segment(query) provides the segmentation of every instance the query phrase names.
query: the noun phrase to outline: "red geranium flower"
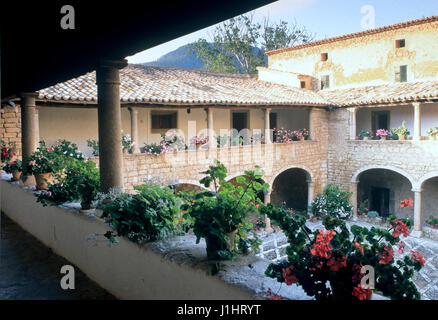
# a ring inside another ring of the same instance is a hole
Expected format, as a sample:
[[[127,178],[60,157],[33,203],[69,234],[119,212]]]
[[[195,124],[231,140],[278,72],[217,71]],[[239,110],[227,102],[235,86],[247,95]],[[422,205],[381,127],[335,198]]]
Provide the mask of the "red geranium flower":
[[[353,246],[359,249],[362,255],[364,255],[364,249],[358,242],[354,242],[356,243],[353,243]]]
[[[409,252],[412,254],[411,259],[413,262],[419,262],[423,267],[425,263],[426,262],[422,255],[417,251],[410,250],[412,251]]]
[[[413,205],[413,200],[411,197],[409,200],[405,199],[406,200],[401,201],[400,207],[412,207]]]
[[[394,229],[394,232],[391,234],[395,237],[399,237],[402,233],[406,238],[409,234],[409,229],[407,225],[403,222],[397,219],[394,219],[391,223]]]
[[[387,264],[393,260],[394,254],[392,248],[385,246],[383,249],[383,250],[379,256],[380,260],[379,261],[380,264]]]
[[[372,290],[370,289],[363,289],[360,283],[358,286],[353,289],[352,295],[356,297],[360,300],[365,300],[372,296]]]
[[[332,258],[327,262],[327,266],[329,266],[331,271],[338,271],[340,268],[348,266],[346,264],[347,256],[342,256],[344,257],[339,257],[335,260],[336,259]]]
[[[282,274],[286,284],[289,285],[293,284],[297,282],[298,282],[298,278],[292,274],[293,266],[289,266],[288,268],[283,268],[282,270]]]

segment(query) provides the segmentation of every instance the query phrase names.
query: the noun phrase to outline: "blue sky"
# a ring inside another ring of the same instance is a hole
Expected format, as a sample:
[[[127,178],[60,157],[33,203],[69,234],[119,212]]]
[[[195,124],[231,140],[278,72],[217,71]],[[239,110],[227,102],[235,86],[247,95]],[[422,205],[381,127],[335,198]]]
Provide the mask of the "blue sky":
[[[387,25],[434,15],[438,15],[438,0],[315,0],[281,0],[272,4],[256,9],[254,18],[261,21],[267,15],[271,21],[284,20],[290,22],[295,21],[315,33],[317,39],[321,39],[365,30],[361,24],[367,12],[361,14],[361,9],[365,6],[371,6],[374,11],[374,27],[378,28]],[[128,58],[128,63],[138,63],[156,60],[161,56],[184,45],[203,37],[209,40],[209,34],[215,27],[211,26],[153,48],[146,50]]]

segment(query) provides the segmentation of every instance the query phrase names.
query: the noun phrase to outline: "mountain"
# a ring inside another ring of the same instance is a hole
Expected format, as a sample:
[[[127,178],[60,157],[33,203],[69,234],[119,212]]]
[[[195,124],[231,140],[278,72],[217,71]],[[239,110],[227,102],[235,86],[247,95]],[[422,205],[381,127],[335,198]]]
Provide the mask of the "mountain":
[[[184,45],[162,56],[158,59],[154,61],[142,63],[143,65],[152,66],[162,66],[182,68],[189,69],[200,69],[205,70],[204,64],[201,60],[197,58],[196,52],[190,53],[188,47],[190,45]],[[254,52],[260,51],[261,49],[254,47]],[[265,56],[265,63],[267,63],[267,56]]]
[[[189,69],[204,69],[204,65],[202,61],[197,58],[196,52],[190,53],[188,47],[188,45],[184,45],[162,56],[158,59],[154,61],[142,63],[143,65],[154,66],[162,66],[182,68]]]

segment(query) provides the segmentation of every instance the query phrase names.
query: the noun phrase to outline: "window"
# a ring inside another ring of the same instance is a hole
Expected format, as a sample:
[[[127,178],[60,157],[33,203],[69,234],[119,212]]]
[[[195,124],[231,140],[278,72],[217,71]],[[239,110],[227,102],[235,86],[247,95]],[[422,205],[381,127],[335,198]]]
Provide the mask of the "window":
[[[304,81],[300,81],[300,85],[302,89],[305,89],[306,87],[306,82]]]
[[[398,82],[407,82],[407,66],[405,65],[401,65],[403,66],[396,67],[395,74],[395,81]]]
[[[321,77],[321,89],[326,89],[330,87],[330,84],[329,75],[325,75]]]
[[[151,114],[152,130],[155,131],[160,131],[165,130],[172,129],[177,127],[177,112],[164,112],[152,111]]]
[[[387,111],[372,111],[371,114],[372,130],[374,135],[376,134],[375,133],[378,129],[382,129],[389,130],[390,118],[390,113]]]
[[[232,115],[232,128],[237,130],[239,132],[243,129],[249,128],[248,127],[248,113],[246,112],[233,112]]]
[[[328,57],[328,53],[321,53],[321,61],[327,61]]]
[[[396,48],[400,48],[405,47],[405,39],[398,39],[400,40],[396,40]]]

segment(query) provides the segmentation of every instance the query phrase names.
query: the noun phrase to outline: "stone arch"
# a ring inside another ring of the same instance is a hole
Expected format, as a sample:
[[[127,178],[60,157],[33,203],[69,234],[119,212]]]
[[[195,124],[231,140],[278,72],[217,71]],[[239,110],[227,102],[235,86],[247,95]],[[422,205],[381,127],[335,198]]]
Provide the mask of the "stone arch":
[[[177,190],[177,186],[182,186],[180,187],[187,186],[191,186],[195,187],[192,189],[197,190],[207,190],[204,185],[200,184],[198,181],[190,180],[177,180],[168,185],[171,187],[175,190]]]
[[[312,181],[311,172],[302,167],[296,166],[289,166],[275,175],[271,180],[272,187],[270,197],[271,202],[275,205],[285,204],[289,208],[293,208],[294,210],[305,211],[308,209],[309,185]]]
[[[349,181],[352,183],[358,182],[358,178],[360,174],[366,171],[374,169],[384,169],[388,170],[393,171],[403,176],[409,180],[411,184],[412,187],[416,186],[415,179],[408,173],[403,170],[393,166],[379,165],[370,165],[361,168],[356,171],[355,172],[352,176],[351,180]]]
[[[359,214],[363,214],[367,212],[365,209],[369,211],[377,212],[381,217],[385,218],[392,214],[402,218],[410,218],[414,215],[413,208],[400,208],[401,201],[415,197],[413,192],[415,185],[415,181],[410,174],[399,168],[391,166],[378,166],[366,166],[355,172],[352,176],[351,180],[352,186],[357,185],[355,194],[354,195]]]
[[[268,183],[271,188],[272,188],[274,182],[277,177],[284,172],[290,169],[301,169],[305,171],[307,175],[308,182],[313,182],[314,178],[313,177],[312,171],[310,170],[305,166],[295,165],[290,166],[282,167],[281,169],[277,170],[275,174],[273,175]]]
[[[430,172],[422,176],[416,183],[413,187],[413,189],[420,190],[423,186],[424,183],[428,180],[432,178],[438,177],[438,171],[432,171],[434,172]]]

